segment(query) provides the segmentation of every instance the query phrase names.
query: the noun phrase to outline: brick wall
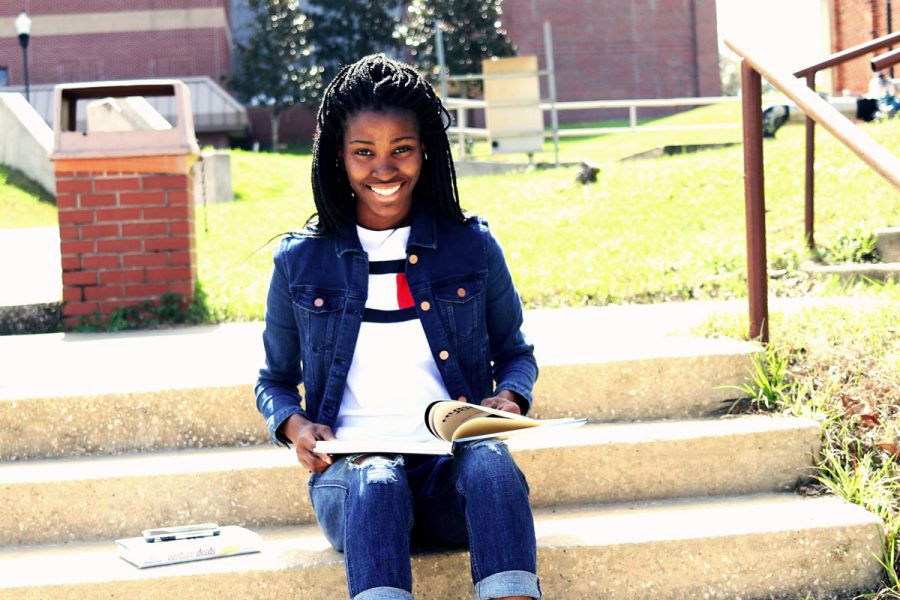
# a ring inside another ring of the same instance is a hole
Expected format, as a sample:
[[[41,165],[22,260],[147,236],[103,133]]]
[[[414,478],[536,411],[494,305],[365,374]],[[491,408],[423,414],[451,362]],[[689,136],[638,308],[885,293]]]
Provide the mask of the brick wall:
[[[166,293],[180,294],[188,301],[192,298],[196,281],[196,268],[194,234],[194,209],[190,177],[186,175],[144,174],[114,171],[84,172],[57,170],[57,201],[60,228],[64,310],[64,319],[67,325],[78,323],[82,317],[97,314],[107,316],[118,308],[156,300]]]
[[[835,52],[863,43],[887,34],[887,0],[834,0],[833,35]],[[835,88],[838,93],[844,90],[857,94],[865,94],[872,75],[870,63],[873,53],[849,61],[835,68]],[[893,11],[894,30],[896,31],[900,2],[895,1],[892,5]]]
[[[162,77],[210,76],[215,80],[231,72],[231,55],[224,30],[198,29],[125,33],[109,33],[101,36],[81,35],[56,36],[40,39],[35,38],[29,46],[29,81],[34,84]],[[9,66],[9,85],[24,85],[24,79],[20,47],[16,38],[1,38],[0,43],[0,66]],[[205,48],[201,53],[196,48]],[[3,65],[5,59],[10,63]]]
[[[0,0],[0,18],[11,20],[24,8],[34,20],[29,48],[29,79],[32,84],[166,77],[209,76],[216,80],[232,71],[232,57],[227,20],[230,6],[227,0],[132,0],[126,3],[112,0],[75,0],[63,2],[21,2],[10,0]],[[128,19],[127,11],[166,11],[185,10],[185,27],[198,23],[196,27],[168,29],[151,18],[135,25],[135,31],[118,32],[105,30],[109,23],[85,23],[86,26],[94,25],[101,30],[82,34],[70,31],[60,32],[60,20],[70,14],[75,21],[91,18],[82,16],[86,13],[99,13],[108,21]],[[24,83],[21,50],[17,39],[11,30],[0,36],[0,65],[9,69],[9,85],[18,86]],[[42,30],[40,19],[53,17],[57,32]],[[189,21],[187,10],[197,14],[198,8],[202,16]]]
[[[544,69],[543,21],[549,20],[552,26],[558,98],[562,100],[593,100],[716,95],[720,93],[714,0],[533,0],[505,2],[503,21],[520,54],[536,54]],[[567,111],[560,114],[562,122],[570,122],[628,116],[624,111]]]
[[[128,0],[124,2],[120,0],[66,0],[62,2],[18,0],[0,0],[0,17],[9,16],[16,16],[23,9],[27,11],[29,15],[65,14],[77,14],[103,12],[119,12],[125,9],[130,10],[164,10],[194,8],[209,8],[224,7],[229,10],[229,3],[225,0]]]

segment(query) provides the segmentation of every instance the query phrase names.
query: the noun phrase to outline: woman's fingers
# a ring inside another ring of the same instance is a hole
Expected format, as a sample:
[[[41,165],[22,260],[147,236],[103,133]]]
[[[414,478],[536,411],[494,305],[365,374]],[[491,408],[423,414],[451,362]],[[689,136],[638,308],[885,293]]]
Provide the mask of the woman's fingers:
[[[482,400],[480,404],[483,406],[517,414],[521,414],[521,410],[519,406],[516,402],[503,398],[495,396]]]
[[[310,423],[300,433],[295,447],[298,460],[304,467],[313,472],[321,472],[328,468],[333,461],[329,455],[314,452],[314,448],[317,441],[322,440],[335,439],[330,427],[325,425]]]

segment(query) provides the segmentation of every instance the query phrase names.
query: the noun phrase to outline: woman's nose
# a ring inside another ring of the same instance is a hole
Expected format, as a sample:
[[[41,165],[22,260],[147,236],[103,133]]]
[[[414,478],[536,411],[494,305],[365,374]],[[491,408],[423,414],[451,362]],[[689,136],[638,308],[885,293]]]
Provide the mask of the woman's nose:
[[[384,180],[388,180],[392,178],[397,171],[396,167],[389,158],[382,158],[377,160],[373,167],[372,173],[374,177]]]

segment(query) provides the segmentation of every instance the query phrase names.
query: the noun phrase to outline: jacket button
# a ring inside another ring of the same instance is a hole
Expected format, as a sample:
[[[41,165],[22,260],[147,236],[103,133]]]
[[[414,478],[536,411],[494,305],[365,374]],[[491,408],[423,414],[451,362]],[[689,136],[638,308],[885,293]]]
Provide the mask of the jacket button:
[[[466,396],[462,395],[464,396],[459,396],[457,400],[460,402],[467,402],[467,400]]]
[[[446,361],[449,357],[450,356],[448,351],[444,350],[441,350],[439,354],[439,358],[442,360]]]
[[[321,307],[324,306],[324,302],[323,298],[316,298],[314,301],[314,305],[317,307]]]
[[[415,264],[418,262],[418,256],[414,254],[413,254],[409,256],[409,263],[414,265]]]
[[[460,287],[459,289],[458,287],[457,293],[458,297],[463,298],[466,296],[466,291],[464,288]]]
[[[431,307],[430,303],[427,301],[423,301],[420,305],[421,310],[424,311],[429,311]]]

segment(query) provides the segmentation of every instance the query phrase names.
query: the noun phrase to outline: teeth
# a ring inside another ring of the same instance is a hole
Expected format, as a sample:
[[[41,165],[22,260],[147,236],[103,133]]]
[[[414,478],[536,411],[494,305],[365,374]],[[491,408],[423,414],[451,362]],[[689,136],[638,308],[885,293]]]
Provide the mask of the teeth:
[[[384,187],[378,188],[371,186],[369,186],[371,190],[377,194],[385,196],[391,195],[400,190],[401,184],[397,184],[397,185],[387,188]]]

